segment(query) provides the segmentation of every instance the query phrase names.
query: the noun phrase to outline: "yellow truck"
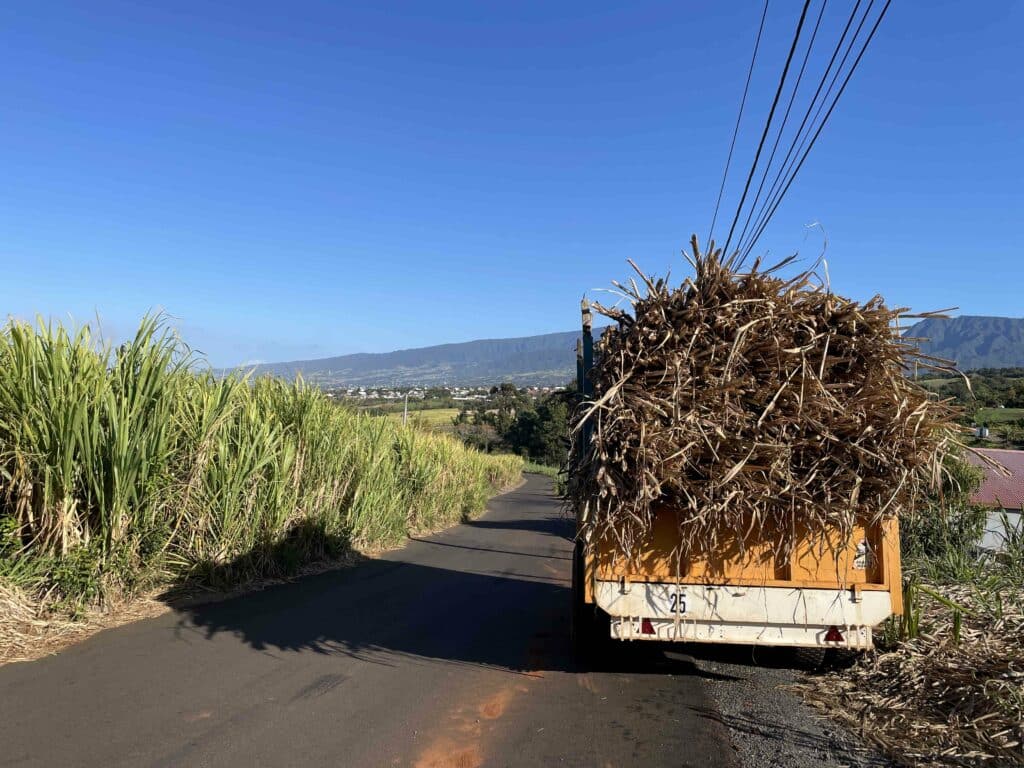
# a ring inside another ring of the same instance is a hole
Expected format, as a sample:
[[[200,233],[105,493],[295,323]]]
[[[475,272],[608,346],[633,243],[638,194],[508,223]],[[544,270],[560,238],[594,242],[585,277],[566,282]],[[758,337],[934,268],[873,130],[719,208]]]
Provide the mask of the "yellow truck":
[[[898,521],[891,519],[878,525],[859,525],[844,545],[837,535],[830,541],[798,533],[790,554],[782,560],[773,553],[773,546],[749,541],[718,549],[714,556],[676,563],[679,528],[676,510],[666,507],[656,510],[653,528],[632,564],[617,556],[610,544],[584,541],[582,523],[578,521],[573,563],[573,639],[577,650],[584,653],[599,638],[820,648],[871,649],[872,629],[903,610]],[[584,303],[582,340],[577,349],[577,377],[581,395],[590,395],[587,374],[593,364],[593,337],[589,307]]]

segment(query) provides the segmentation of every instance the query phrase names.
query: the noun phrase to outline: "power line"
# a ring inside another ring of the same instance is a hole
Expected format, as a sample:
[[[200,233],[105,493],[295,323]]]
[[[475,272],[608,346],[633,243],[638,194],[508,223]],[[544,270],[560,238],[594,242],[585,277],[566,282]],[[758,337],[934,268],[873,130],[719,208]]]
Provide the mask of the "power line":
[[[768,10],[768,0],[765,0],[763,11],[744,88],[730,146],[711,224],[705,246],[709,247],[713,233],[730,165],[747,96]]]
[[[797,94],[826,8],[828,0],[823,0],[795,83],[767,163],[761,176],[757,191],[748,211],[744,226],[738,239],[738,250],[743,242],[769,173],[771,168]]]
[[[854,62],[848,70],[840,88],[811,138],[810,144],[804,149],[809,133],[802,141],[793,160],[786,172],[786,183],[774,197],[769,196],[770,204],[766,213],[759,222],[750,241],[743,251],[745,259],[763,233],[810,152],[833,111],[878,28],[892,0],[888,0],[877,17]],[[812,121],[813,126],[825,104],[866,21],[869,17],[875,0],[871,0],[860,22],[826,93],[825,98],[819,106]]]
[[[775,201],[778,190],[796,163],[819,116],[830,95],[852,49],[865,21],[869,16],[875,0],[870,1],[863,17],[848,45],[840,63],[819,105],[818,100],[827,81],[852,25],[856,18],[862,0],[857,0],[818,86],[791,144],[778,170],[767,195],[760,209],[754,219],[754,232],[759,227],[766,212]],[[808,133],[804,134],[804,127],[808,127]],[[742,235],[740,251],[743,250]],[[810,118],[813,111],[814,117]]]
[[[797,45],[811,0],[805,0],[797,27],[794,36],[780,79],[765,125],[741,198],[732,222],[723,252],[727,254],[729,245],[748,193],[766,139],[774,116]]]
[[[817,139],[828,120],[876,32],[890,5],[892,0],[887,0],[844,80],[829,109],[796,167],[764,221],[756,232],[747,248],[747,255],[751,251],[771,219],[814,145]]]

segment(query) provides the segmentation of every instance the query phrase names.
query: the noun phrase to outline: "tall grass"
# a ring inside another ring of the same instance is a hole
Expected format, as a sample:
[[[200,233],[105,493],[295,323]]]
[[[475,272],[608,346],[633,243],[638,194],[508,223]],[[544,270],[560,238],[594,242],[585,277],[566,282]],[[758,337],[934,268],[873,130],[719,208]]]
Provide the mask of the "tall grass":
[[[306,561],[336,554],[347,547],[374,548],[398,544],[408,533],[439,528],[479,511],[490,494],[518,477],[522,464],[518,458],[488,456],[466,448],[452,438],[403,427],[390,419],[361,415],[336,405],[314,388],[270,379],[218,378],[201,368],[187,346],[157,318],[146,318],[132,340],[116,348],[101,343],[86,327],[73,332],[60,323],[9,321],[0,332],[0,577],[78,606],[154,578],[193,578],[231,582],[286,572]]]

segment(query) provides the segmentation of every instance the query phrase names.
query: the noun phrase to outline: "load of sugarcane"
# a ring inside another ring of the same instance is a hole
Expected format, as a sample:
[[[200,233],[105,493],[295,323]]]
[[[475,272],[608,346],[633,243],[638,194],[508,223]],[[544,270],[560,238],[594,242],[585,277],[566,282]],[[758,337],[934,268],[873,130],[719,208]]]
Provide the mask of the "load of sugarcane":
[[[900,332],[906,309],[887,307],[880,296],[861,303],[835,294],[813,269],[783,278],[794,257],[766,269],[758,261],[746,267],[711,247],[702,255],[694,237],[689,261],[695,273],[678,286],[646,276],[631,262],[642,283],[614,284],[628,306],[594,306],[595,311],[615,321],[599,336],[589,377],[594,393],[582,403],[573,422],[568,498],[575,507],[587,541],[602,540],[627,559],[638,556],[659,509],[672,508],[679,525],[678,557],[688,559],[768,537],[776,557],[791,551],[796,531],[827,541],[847,541],[856,523],[871,524],[908,510],[920,493],[940,480],[943,454],[956,442],[956,408],[933,398],[907,375],[913,365],[949,369],[950,363],[928,358]]]

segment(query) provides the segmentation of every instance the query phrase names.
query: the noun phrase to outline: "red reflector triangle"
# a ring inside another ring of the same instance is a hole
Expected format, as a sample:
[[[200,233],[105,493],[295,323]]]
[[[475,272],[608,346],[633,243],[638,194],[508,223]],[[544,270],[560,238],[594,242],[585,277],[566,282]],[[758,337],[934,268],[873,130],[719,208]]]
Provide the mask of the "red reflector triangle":
[[[842,634],[836,626],[830,626],[826,633],[824,640],[827,642],[843,642],[844,639]]]
[[[651,635],[656,634],[655,630],[652,623],[648,618],[643,618],[641,624],[641,634]]]

